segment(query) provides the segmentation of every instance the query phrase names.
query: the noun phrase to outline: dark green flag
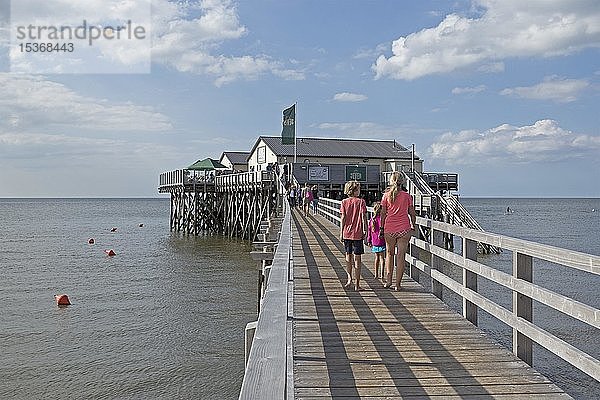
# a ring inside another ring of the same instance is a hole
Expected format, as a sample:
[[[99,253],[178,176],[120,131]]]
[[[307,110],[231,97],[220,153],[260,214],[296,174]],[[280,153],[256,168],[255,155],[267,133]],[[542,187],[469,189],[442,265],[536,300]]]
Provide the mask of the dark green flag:
[[[282,144],[295,144],[295,104],[290,107],[284,110],[283,111],[283,121],[282,140]]]

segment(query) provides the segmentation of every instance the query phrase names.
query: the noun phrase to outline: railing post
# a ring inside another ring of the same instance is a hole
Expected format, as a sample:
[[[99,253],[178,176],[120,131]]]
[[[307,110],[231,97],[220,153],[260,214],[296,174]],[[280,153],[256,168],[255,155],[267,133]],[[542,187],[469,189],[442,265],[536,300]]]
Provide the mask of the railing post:
[[[444,232],[432,228],[431,240],[433,245],[444,249]],[[435,280],[436,279],[431,278],[432,293],[441,300],[442,298],[442,291],[443,285]],[[442,272],[443,268],[443,260],[440,256],[432,255],[431,262],[431,268]]]
[[[247,323],[245,330],[245,365],[247,365],[248,360],[257,325],[257,321],[252,321],[254,322]]]
[[[419,283],[419,269],[411,263],[409,266],[409,276],[414,280]],[[411,239],[409,250],[409,254],[413,257],[418,260],[419,258],[420,253],[419,252],[419,248],[415,245],[414,245],[412,240]],[[418,226],[415,226],[416,239],[420,238],[419,237],[419,233],[420,231]]]
[[[473,324],[477,326],[478,324],[478,311],[477,306],[463,297],[462,301],[463,303],[463,317],[465,318]],[[477,242],[463,237],[463,258],[476,261],[478,252],[477,249]],[[478,291],[477,278],[477,274],[464,268],[463,268],[462,272],[463,286],[476,292]]]
[[[533,282],[533,264],[532,257],[518,252],[513,252],[513,277],[524,280],[528,282]],[[513,352],[516,356],[530,365],[532,365],[532,340],[518,331],[517,329],[513,328]],[[517,316],[531,322],[533,319],[533,310],[531,298],[513,290],[513,313]]]

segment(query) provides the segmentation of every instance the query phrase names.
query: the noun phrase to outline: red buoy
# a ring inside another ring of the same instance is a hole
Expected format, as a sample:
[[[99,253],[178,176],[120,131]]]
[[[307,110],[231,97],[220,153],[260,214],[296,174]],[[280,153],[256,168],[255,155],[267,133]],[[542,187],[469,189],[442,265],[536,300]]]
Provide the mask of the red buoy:
[[[112,257],[113,256],[117,255],[116,254],[113,249],[109,249],[111,250],[104,250],[107,255]]]
[[[95,242],[94,238],[89,238],[88,240],[88,244],[90,244],[90,245],[95,243]]]
[[[54,296],[57,304],[59,306],[66,306],[71,304],[67,295],[66,294],[62,294],[58,295],[58,294]]]
[[[116,232],[117,231],[117,227],[113,227],[113,229],[112,227],[110,231],[112,232]]]

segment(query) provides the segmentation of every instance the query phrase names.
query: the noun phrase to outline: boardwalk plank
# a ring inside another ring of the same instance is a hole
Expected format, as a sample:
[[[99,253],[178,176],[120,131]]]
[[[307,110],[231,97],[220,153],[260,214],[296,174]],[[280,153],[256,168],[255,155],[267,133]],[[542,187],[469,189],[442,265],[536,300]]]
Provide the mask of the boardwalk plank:
[[[566,399],[571,398],[558,387],[490,338],[412,280],[404,277],[402,290],[398,292],[383,288],[381,282],[373,277],[372,255],[366,254],[363,258],[361,285],[367,290],[359,292],[342,288],[345,280],[343,249],[337,238],[338,229],[322,218],[295,214],[294,225],[293,354],[295,399],[322,398],[370,398],[507,399]]]

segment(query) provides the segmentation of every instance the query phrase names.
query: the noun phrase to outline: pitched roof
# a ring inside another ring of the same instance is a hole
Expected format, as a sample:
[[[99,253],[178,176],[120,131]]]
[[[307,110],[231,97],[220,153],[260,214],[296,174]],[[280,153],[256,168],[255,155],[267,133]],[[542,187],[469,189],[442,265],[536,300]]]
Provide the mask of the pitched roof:
[[[346,157],[369,158],[392,159],[411,159],[411,151],[392,140],[345,139],[331,138],[298,138],[296,153],[298,157]],[[294,144],[282,145],[280,136],[260,136],[254,146],[253,151],[262,139],[269,148],[278,156],[294,156]],[[420,159],[416,155],[415,159]]]
[[[234,164],[245,164],[250,154],[249,152],[237,151],[224,151],[221,157],[221,161],[225,155],[231,163]]]

